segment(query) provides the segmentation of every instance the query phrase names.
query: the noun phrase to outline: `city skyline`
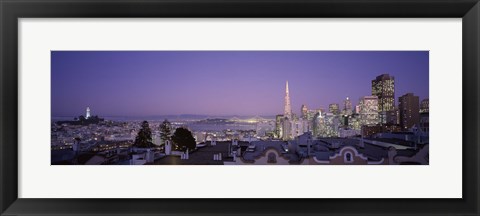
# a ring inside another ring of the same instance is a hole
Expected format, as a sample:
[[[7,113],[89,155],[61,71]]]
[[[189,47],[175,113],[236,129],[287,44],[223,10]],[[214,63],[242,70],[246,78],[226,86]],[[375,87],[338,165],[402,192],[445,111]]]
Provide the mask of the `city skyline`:
[[[371,95],[371,81],[381,74],[389,74],[395,77],[395,101],[404,94],[413,93],[422,100],[428,98],[428,51],[198,51],[52,51],[52,116],[77,116],[83,113],[86,106],[95,111],[91,115],[114,116],[144,116],[193,114],[198,115],[221,116],[235,115],[242,116],[272,116],[283,113],[285,82],[288,81],[291,99],[292,113],[300,114],[300,108],[304,103],[310,109],[327,108],[332,103],[343,104],[343,100],[348,96],[355,106],[361,97]]]

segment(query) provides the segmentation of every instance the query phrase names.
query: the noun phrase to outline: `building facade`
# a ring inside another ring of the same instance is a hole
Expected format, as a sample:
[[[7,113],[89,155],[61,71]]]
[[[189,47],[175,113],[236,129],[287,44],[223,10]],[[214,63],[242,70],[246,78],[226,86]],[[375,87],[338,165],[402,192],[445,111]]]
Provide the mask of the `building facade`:
[[[330,104],[329,107],[329,112],[335,114],[333,115],[338,115],[340,114],[339,105],[340,104],[334,103],[332,104]]]
[[[341,114],[346,115],[351,115],[352,113],[352,104],[348,96],[344,101],[344,104],[342,112],[344,112]]]
[[[407,93],[399,98],[399,104],[398,109],[399,107],[400,126],[401,126],[403,130],[409,129],[415,125],[418,125],[419,121],[419,97],[414,95],[413,93]]]
[[[389,75],[390,74],[383,74],[379,76],[377,76],[375,80],[372,80],[372,84],[371,88],[373,97],[374,96],[378,96],[378,108],[379,112],[388,111],[393,111],[395,108],[395,81],[394,77]]]
[[[324,118],[321,112],[319,111],[314,115],[312,128],[313,132],[313,136],[317,137],[321,136],[321,134],[324,129]]]
[[[360,99],[360,121],[361,125],[375,125],[380,123],[378,105],[378,97],[376,96],[365,96]]]
[[[422,100],[420,104],[420,113],[429,113],[429,100],[428,98],[423,100]]]
[[[283,120],[284,116],[282,115],[276,115],[275,126],[275,138],[282,138],[283,132]]]
[[[380,123],[383,124],[393,125],[394,124],[398,124],[398,120],[397,115],[398,110],[396,108],[395,110],[387,111],[380,111],[379,113]]]
[[[289,90],[288,81],[286,81],[286,86],[285,99],[284,103],[285,101],[284,108],[284,116],[288,118],[291,118],[292,116],[291,101],[290,103]]]

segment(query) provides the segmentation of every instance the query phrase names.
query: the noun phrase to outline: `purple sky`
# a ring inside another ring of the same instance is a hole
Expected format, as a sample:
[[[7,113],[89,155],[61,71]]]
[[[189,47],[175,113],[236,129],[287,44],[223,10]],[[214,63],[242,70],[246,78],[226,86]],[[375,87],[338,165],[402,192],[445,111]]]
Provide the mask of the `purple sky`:
[[[108,116],[143,116],[188,114],[211,115],[274,115],[283,113],[285,81],[289,81],[290,94],[293,111],[299,115],[301,105],[306,104],[309,109],[327,108],[330,103],[342,104],[345,97],[350,97],[355,106],[360,97],[371,94],[371,80],[381,74],[386,73],[395,76],[395,99],[398,106],[398,97],[408,92],[420,96],[420,100],[428,98],[429,82],[429,51],[51,51],[52,78],[52,116],[76,116],[84,114],[85,107],[90,106],[93,115]]]

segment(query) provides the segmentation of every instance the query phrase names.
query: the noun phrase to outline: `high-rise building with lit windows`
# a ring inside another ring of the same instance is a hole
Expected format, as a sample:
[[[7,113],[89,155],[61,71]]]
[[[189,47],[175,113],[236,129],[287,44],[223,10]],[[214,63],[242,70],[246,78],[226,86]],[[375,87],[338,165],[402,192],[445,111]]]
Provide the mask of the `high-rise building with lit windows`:
[[[398,107],[399,109],[400,125],[403,130],[406,130],[410,128],[419,123],[419,97],[414,95],[413,93],[407,93],[399,98],[399,105]]]
[[[339,109],[339,104],[335,103],[331,104],[329,106],[329,112],[335,114],[333,115],[338,115],[340,114]]]
[[[390,74],[383,74],[381,75],[376,77],[376,79],[372,80],[372,95],[378,97],[378,104],[379,112],[388,111],[393,111],[395,108],[395,81],[394,77],[389,75]]]
[[[376,96],[365,96],[360,99],[359,105],[360,103],[360,113],[359,111],[361,125],[375,125],[379,123],[380,123],[378,108],[378,97]]]
[[[318,110],[308,110],[307,113],[307,117],[306,119],[311,121],[311,119],[312,121],[314,117],[318,112]]]
[[[350,100],[349,97],[346,97],[345,101],[344,99],[344,104],[342,112],[342,114],[347,115],[351,115],[352,113],[352,105]]]
[[[284,112],[284,116],[289,118],[293,118],[292,117],[291,102],[290,101],[289,92],[288,81],[286,81],[286,88],[285,97]]]
[[[282,138],[283,134],[283,126],[284,116],[282,115],[276,115],[275,128],[275,132],[276,138]]]
[[[320,136],[323,137],[338,137],[338,130],[341,124],[339,116],[337,116],[332,113],[325,113],[324,118],[324,125],[323,130],[321,130]]]
[[[290,119],[290,118],[285,116],[283,121],[282,130],[282,139],[285,140],[292,140],[294,137],[292,131],[293,133],[293,127],[295,123],[295,122]]]
[[[312,124],[313,122],[312,128],[313,134],[315,137],[319,137],[324,129],[324,119],[322,114],[321,111],[317,111],[319,112],[316,112],[313,118]]]

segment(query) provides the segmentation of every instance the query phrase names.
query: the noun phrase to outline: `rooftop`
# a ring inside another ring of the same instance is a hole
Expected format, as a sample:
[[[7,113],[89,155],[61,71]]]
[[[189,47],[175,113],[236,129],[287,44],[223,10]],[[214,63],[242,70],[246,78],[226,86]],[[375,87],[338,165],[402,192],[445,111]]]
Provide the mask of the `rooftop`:
[[[231,147],[231,142],[221,142],[217,141],[215,146],[211,146],[208,142],[206,146],[205,146],[191,152],[189,152],[189,159],[183,161],[179,156],[169,155],[154,161],[153,165],[223,165],[223,161],[231,161],[234,159],[228,156],[228,150],[230,145]],[[213,160],[213,155],[218,153],[222,153],[222,160]],[[246,143],[241,142],[237,142],[241,145]]]

